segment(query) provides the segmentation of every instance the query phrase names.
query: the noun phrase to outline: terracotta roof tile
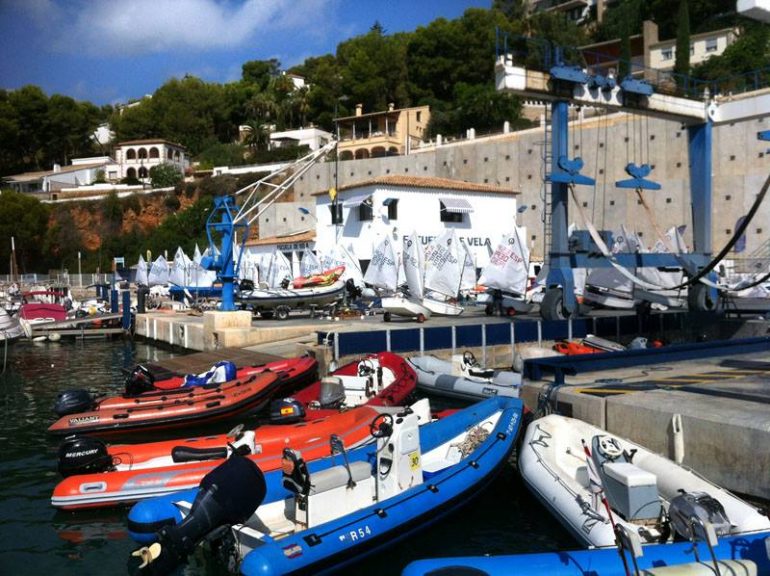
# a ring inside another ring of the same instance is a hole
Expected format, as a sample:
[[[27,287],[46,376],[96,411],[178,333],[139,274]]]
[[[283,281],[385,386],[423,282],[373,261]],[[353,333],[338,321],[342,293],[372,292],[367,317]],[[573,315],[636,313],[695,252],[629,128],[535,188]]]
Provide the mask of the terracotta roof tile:
[[[373,185],[386,185],[417,188],[445,189],[450,191],[505,194],[520,194],[521,192],[512,188],[508,188],[487,184],[481,184],[437,177],[423,177],[400,175],[386,175],[340,187],[338,191],[343,191]],[[315,196],[327,195],[329,191],[325,190],[311,194]]]

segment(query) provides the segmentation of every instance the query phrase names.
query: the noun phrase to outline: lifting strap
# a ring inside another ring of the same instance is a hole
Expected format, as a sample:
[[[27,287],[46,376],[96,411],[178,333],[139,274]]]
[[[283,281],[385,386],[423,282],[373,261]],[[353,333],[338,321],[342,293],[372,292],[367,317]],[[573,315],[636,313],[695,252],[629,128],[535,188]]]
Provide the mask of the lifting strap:
[[[702,282],[706,275],[713,270],[716,266],[733,247],[744,232],[757,212],[770,186],[770,176],[769,174],[745,218],[738,227],[733,236],[717,255],[705,266],[695,274],[684,282],[674,286],[666,287],[654,285],[636,276],[620,264],[609,250],[593,224],[587,217],[576,195],[574,186],[569,185],[571,196],[591,237],[603,255],[618,272],[635,284],[643,288],[654,291],[667,290],[676,290]],[[709,282],[708,285],[717,287],[721,290],[723,288]]]

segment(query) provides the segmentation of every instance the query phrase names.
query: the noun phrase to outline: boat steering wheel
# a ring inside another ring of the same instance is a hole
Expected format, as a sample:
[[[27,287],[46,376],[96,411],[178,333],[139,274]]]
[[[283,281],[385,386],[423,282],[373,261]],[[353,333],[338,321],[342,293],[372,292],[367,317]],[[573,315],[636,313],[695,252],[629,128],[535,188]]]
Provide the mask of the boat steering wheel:
[[[610,460],[614,460],[623,454],[623,449],[617,439],[609,436],[601,436],[598,443],[598,448],[601,454]]]
[[[359,362],[357,372],[359,377],[367,376],[374,373],[375,371],[373,362],[367,359],[366,359]]]
[[[374,438],[385,438],[391,436],[393,432],[394,419],[392,415],[388,413],[379,413],[372,421],[369,427],[371,436]]]

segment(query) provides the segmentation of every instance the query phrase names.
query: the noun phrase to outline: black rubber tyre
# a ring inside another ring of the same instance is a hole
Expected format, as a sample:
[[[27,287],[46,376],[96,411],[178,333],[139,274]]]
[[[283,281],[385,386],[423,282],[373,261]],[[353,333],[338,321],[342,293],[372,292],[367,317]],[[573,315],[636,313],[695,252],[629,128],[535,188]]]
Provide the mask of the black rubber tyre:
[[[279,306],[275,311],[276,318],[279,320],[285,320],[289,318],[289,314],[290,310],[287,306]]]
[[[544,320],[563,320],[567,318],[566,312],[563,307],[563,297],[561,288],[551,288],[547,290],[541,304],[541,315]]]
[[[273,311],[265,311],[259,313],[261,318],[266,319],[271,319],[275,316]]]
[[[492,316],[494,312],[494,309],[492,304],[487,304],[485,307],[485,314],[488,316]]]
[[[385,312],[383,315],[383,321],[386,322],[390,322],[392,318],[391,313],[389,312]]]
[[[689,287],[688,294],[688,308],[692,311],[707,312],[714,311],[717,302],[710,296],[710,289],[706,284],[698,283]]]

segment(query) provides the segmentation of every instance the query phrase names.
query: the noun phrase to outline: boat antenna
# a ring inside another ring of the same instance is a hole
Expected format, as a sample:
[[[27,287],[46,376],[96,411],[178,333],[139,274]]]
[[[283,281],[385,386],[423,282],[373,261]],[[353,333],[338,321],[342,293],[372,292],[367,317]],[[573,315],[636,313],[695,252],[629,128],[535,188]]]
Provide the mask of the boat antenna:
[[[585,440],[581,438],[583,449],[586,455],[590,489],[595,497],[599,497],[605,508],[613,530],[618,551],[622,560],[626,576],[631,576],[624,550],[622,540],[619,536],[619,532],[609,503],[604,488],[600,475],[597,469],[589,448]]]

